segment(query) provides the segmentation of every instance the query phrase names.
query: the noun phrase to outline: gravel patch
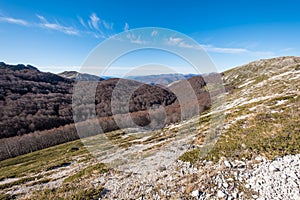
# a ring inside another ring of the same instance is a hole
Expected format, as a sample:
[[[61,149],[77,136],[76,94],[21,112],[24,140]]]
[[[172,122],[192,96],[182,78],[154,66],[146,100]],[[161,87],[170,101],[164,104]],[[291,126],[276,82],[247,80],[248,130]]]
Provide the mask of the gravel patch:
[[[251,172],[251,176],[247,181],[247,186],[260,194],[259,200],[267,199],[290,200],[300,200],[300,154],[297,155],[290,155],[283,157],[277,158],[271,161],[264,162],[260,164]]]

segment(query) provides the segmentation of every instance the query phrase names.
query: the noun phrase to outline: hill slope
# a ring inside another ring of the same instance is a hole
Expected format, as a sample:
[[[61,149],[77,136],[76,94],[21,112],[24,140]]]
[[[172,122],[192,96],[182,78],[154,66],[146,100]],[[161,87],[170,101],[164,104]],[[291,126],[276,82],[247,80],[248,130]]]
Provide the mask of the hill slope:
[[[8,65],[2,64],[0,70],[0,106],[2,111],[0,118],[0,138],[26,134],[38,130],[45,130],[68,124],[73,123],[72,104],[72,93],[74,81],[51,73],[40,72],[35,68],[22,65]],[[130,112],[134,112],[148,109],[155,103],[160,102],[165,106],[172,104],[176,98],[170,91],[154,86],[147,85],[132,81],[126,81],[126,84],[135,84],[140,88],[135,92],[130,105]],[[104,117],[111,116],[110,100],[113,90],[119,79],[111,79],[99,83],[96,94],[96,109],[99,117]]]
[[[300,153],[300,148],[299,143],[300,137],[299,133],[300,115],[300,58],[298,57],[281,57],[279,58],[260,60],[225,72],[223,76],[225,83],[232,85],[235,89],[227,98],[227,102],[223,109],[225,109],[227,114],[225,123],[224,132],[211,154],[212,158],[213,152],[224,152],[216,157],[222,156],[243,157],[251,158],[259,154],[272,158],[277,155],[282,155]],[[229,138],[224,144],[225,137]],[[232,146],[225,144],[230,142]]]
[[[1,62],[0,69],[0,107],[2,112],[0,114],[0,138],[12,138],[8,140],[1,141],[0,150],[1,153],[0,160],[72,140],[78,138],[74,125],[72,103],[72,99],[73,87],[76,81],[50,73],[41,72],[32,66],[18,65],[7,65]],[[124,91],[133,86],[137,88],[133,93],[129,101],[129,111],[132,115],[133,119],[137,124],[145,126],[150,123],[148,115],[148,110],[154,106],[160,105],[164,107],[168,107],[167,112],[171,113],[167,123],[173,122],[178,120],[180,116],[180,108],[176,96],[168,89],[131,80],[112,78],[108,80],[97,81],[97,86],[95,99],[96,113],[104,128],[104,132],[119,129],[112,117],[111,100],[114,89],[119,82],[122,82]],[[75,120],[79,121],[85,121],[89,116],[91,112],[90,106],[74,105],[77,113],[80,113]],[[196,95],[198,95],[201,109],[208,107],[210,102],[206,90],[198,89]],[[81,90],[84,98],[86,91],[91,90],[89,84],[94,84],[96,80],[88,81],[85,80]],[[203,88],[205,84],[202,79],[198,87]],[[119,114],[124,114],[125,111],[120,110]],[[22,148],[16,147],[21,145]],[[201,80],[201,76],[197,78]]]
[[[147,171],[147,166],[151,166],[155,160],[160,164],[158,168],[150,173],[136,173],[134,166],[140,166],[141,162],[131,162],[133,171],[129,172],[111,169],[99,164],[97,160],[92,159],[91,154],[86,148],[91,150],[98,140],[104,142],[96,137],[87,138],[84,146],[80,141],[76,141],[0,162],[1,170],[0,185],[3,195],[34,199],[64,198],[69,199],[76,198],[127,199],[131,198],[136,199],[141,197],[147,199],[163,198],[168,199],[256,199],[260,198],[277,199],[297,199],[299,192],[299,171],[300,137],[299,133],[300,113],[300,92],[300,57],[283,57],[252,62],[246,65],[229,70],[223,73],[224,84],[233,90],[227,91],[227,101],[216,110],[226,113],[225,119],[219,140],[208,154],[204,154],[200,148],[203,144],[208,133],[211,115],[216,114],[208,110],[199,117],[166,127],[160,131],[141,134],[134,134],[117,131],[106,133],[107,137],[123,151],[119,153],[132,159],[140,157],[148,161],[140,170]],[[165,163],[169,156],[173,156],[174,147],[178,147],[177,151],[186,152],[170,163]],[[284,156],[291,154],[299,154],[294,156],[273,159],[277,156]]]
[[[85,81],[101,81],[105,79],[99,77],[98,76],[84,73],[80,73],[75,71],[65,71],[63,72],[58,74],[59,76],[70,79],[74,80]]]
[[[0,70],[0,104],[1,110],[0,119],[0,138],[15,136],[24,134],[38,130],[43,130],[48,129],[62,125],[67,124],[72,122],[72,116],[70,104],[71,104],[72,88],[73,81],[51,73],[43,73],[32,67],[26,67],[23,65],[8,65],[2,64]]]

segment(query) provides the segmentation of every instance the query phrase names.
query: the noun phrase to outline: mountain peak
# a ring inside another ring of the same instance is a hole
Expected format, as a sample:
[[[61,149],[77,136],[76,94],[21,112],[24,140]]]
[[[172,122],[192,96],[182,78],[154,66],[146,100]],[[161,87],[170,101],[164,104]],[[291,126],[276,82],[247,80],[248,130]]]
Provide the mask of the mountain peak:
[[[70,79],[74,80],[85,81],[100,81],[105,79],[99,77],[99,76],[83,73],[82,73],[75,71],[65,71],[63,72],[58,74],[59,76]]]

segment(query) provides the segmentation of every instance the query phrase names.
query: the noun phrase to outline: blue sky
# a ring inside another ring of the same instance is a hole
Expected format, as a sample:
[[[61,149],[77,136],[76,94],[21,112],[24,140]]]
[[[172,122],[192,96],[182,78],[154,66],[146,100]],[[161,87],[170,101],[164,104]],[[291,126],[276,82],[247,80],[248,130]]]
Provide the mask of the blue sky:
[[[90,52],[101,42],[112,36],[125,30],[146,27],[160,27],[172,29],[187,35],[197,41],[207,52],[220,71],[258,59],[289,55],[300,56],[300,16],[299,12],[300,2],[296,0],[274,1],[261,1],[255,0],[250,1],[194,0],[181,1],[172,0],[153,0],[149,1],[143,0],[109,0],[61,1],[55,0],[47,1],[27,0],[0,0],[0,61],[13,64],[18,63],[31,64],[44,71],[59,72],[67,70],[78,70]],[[146,57],[157,57],[157,54],[147,52],[119,61],[118,65],[134,65],[136,59],[142,60]],[[166,55],[160,55],[164,61],[169,59],[170,65],[174,64],[174,57]],[[118,75],[113,70],[111,75]]]

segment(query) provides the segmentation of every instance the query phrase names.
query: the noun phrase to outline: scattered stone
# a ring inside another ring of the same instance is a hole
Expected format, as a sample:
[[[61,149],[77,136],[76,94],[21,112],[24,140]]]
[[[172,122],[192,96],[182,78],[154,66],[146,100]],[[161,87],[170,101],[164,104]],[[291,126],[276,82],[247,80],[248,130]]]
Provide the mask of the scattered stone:
[[[232,166],[232,165],[228,160],[224,160],[224,165],[229,168],[233,167]]]
[[[238,197],[238,192],[233,192],[232,195],[233,198],[237,199]]]
[[[198,197],[199,195],[199,190],[194,190],[191,194],[192,197]]]
[[[247,147],[244,143],[240,146],[242,146],[242,148],[246,149]]]
[[[255,161],[261,162],[265,162],[267,160],[265,158],[261,156],[257,156],[255,159]]]
[[[228,188],[228,186],[229,186],[227,182],[224,182],[223,185],[224,188]]]
[[[300,199],[300,176],[295,175],[300,172],[300,154],[296,155],[290,155],[282,157],[278,157],[272,161],[263,162],[256,166],[257,167],[250,172],[250,177],[246,181],[252,190],[258,193],[258,199],[282,199],[286,200],[295,199]],[[257,197],[254,194],[253,198]]]
[[[278,168],[271,164],[270,166],[269,164],[269,171],[271,172],[275,172],[280,171],[279,168]]]
[[[160,172],[166,171],[166,166],[160,166],[159,169]]]
[[[231,182],[235,180],[232,178],[227,178],[229,179],[225,179],[229,182]]]
[[[240,165],[239,163],[238,168],[245,168],[246,166],[245,162],[240,162]]]
[[[223,191],[219,190],[218,189],[217,196],[219,198],[225,198],[226,196],[226,195]]]

